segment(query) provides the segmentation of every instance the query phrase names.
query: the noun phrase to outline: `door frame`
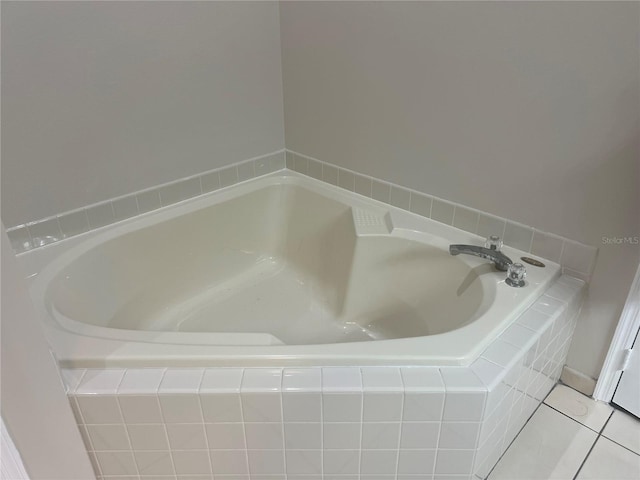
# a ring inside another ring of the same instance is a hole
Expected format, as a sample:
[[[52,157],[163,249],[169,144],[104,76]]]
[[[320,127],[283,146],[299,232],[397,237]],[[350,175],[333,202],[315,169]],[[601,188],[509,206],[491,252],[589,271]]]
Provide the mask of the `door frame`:
[[[624,350],[632,348],[635,339],[640,329],[640,265],[639,265],[628,295],[619,321],[607,355],[594,391],[593,398],[597,400],[609,403],[612,399],[622,373],[620,369],[620,363]]]

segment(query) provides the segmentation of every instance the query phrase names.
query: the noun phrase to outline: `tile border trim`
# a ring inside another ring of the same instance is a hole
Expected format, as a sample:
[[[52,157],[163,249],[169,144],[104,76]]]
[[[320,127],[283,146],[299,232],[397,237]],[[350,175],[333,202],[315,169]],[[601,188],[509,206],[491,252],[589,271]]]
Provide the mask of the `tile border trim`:
[[[196,197],[210,193],[220,189],[275,172],[285,168],[285,149],[237,162],[221,167],[138,191],[27,223],[7,228],[7,233],[16,254],[28,251],[69,238]]]
[[[589,282],[594,269],[598,252],[597,248],[463,205],[407,188],[328,163],[288,149],[283,149],[275,152],[245,160],[129,194],[38,220],[7,228],[7,232],[16,254],[25,252],[193,198],[213,192],[220,189],[282,170],[287,169],[346,190],[483,237],[497,233],[503,238],[505,244],[562,265],[562,272]]]
[[[287,149],[286,154],[286,168],[296,172],[349,191],[451,226],[482,237],[498,233],[506,245],[561,264],[563,273],[589,282],[594,269],[598,252],[597,248],[548,232],[463,205],[366,175]]]

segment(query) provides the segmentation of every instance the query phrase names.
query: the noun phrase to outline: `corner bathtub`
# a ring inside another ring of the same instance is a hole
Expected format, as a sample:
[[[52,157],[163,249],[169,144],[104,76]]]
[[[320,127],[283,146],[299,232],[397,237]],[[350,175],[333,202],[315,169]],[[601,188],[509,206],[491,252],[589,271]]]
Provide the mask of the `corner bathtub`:
[[[482,244],[482,238],[297,174],[278,172],[130,219],[41,249],[42,268],[31,284],[31,292],[59,362],[64,367],[144,366],[393,365],[468,365],[544,291],[559,274],[559,266],[546,261],[546,268],[529,267],[526,287],[513,289],[504,283],[505,274],[494,270],[486,261],[466,255],[450,256],[447,247],[453,243]],[[506,247],[503,251],[515,261],[525,253]]]

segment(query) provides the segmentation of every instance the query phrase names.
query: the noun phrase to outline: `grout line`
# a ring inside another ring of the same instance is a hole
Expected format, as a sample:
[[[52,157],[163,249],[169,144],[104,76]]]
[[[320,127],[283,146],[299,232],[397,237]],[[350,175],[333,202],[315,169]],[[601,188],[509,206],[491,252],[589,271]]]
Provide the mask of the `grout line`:
[[[121,406],[119,397],[117,393],[120,383],[114,396],[120,415],[122,419],[127,441],[129,445],[129,451],[133,459],[133,463],[135,468],[136,474],[139,478],[140,474],[140,469],[138,465],[138,461],[135,456],[135,452],[131,441],[131,437],[129,431],[129,424],[125,421]],[[124,374],[120,382],[121,383],[124,378]],[[93,444],[92,442],[92,447],[94,447]],[[157,406],[160,408],[160,405]]]
[[[491,474],[495,469],[509,450],[511,446],[516,440],[522,431],[526,426],[538,410],[543,403],[544,402],[540,402],[533,412],[529,417],[524,424],[518,431],[507,447],[505,449],[485,478],[490,478]]]
[[[431,474],[435,478],[437,464],[438,460],[438,453],[440,450],[440,439],[442,432],[442,426],[444,422],[444,411],[446,406],[447,398],[451,392],[448,390],[443,378],[442,373],[438,367],[438,370],[439,375],[444,387],[444,393],[442,403],[440,410],[438,425],[438,431],[435,449],[434,457],[434,461]],[[475,463],[475,456],[473,461]],[[474,466],[472,463],[472,468]]]
[[[640,453],[633,450],[605,435],[604,436],[604,431],[607,425],[608,425],[612,418],[614,413],[619,410],[614,408],[607,420],[603,426],[599,434],[599,438],[601,436],[619,446],[627,450],[636,455],[640,456]],[[629,414],[624,413],[627,415]]]
[[[583,459],[578,469],[573,477],[573,480],[576,480],[579,474],[590,455],[594,448],[600,437],[600,435],[598,435],[591,446],[589,450]]]
[[[406,389],[404,384],[404,380],[400,368],[398,368],[398,372],[402,385],[402,399],[399,425],[398,438],[396,454],[395,476],[397,479],[400,461],[401,443],[403,431],[403,425],[408,422],[404,422],[404,409],[406,397]],[[477,449],[477,442],[476,447]]]
[[[284,379],[284,368],[280,368],[280,387],[279,392],[281,412],[281,423],[282,443],[281,447],[282,451],[283,469],[285,478],[288,478],[287,457],[285,430],[284,402],[284,391],[283,387]]]
[[[575,422],[584,427],[600,435],[602,431],[608,422],[614,412],[612,411],[609,415],[604,425],[600,431],[594,429],[586,425],[571,417],[565,413],[558,409],[546,403],[546,399],[549,395],[540,403],[545,405],[551,409],[559,413]]]
[[[324,462],[325,440],[325,433],[324,410],[324,396],[322,368],[318,367],[320,374],[320,387],[319,391],[320,401],[320,457],[321,461],[320,466],[320,475],[323,479],[325,474],[324,469]],[[354,190],[355,188],[355,179],[354,181]]]
[[[600,434],[598,438],[602,437],[605,439],[610,441],[616,445],[634,454],[635,455],[640,457],[640,453],[637,452],[629,448],[602,434]]]
[[[531,239],[529,243],[529,247],[528,248],[527,253],[532,253],[533,243],[536,229],[534,228],[532,228],[532,232]]]
[[[239,392],[238,393],[240,405],[240,413],[242,425],[245,457],[247,475],[249,478],[251,474],[249,466],[249,451],[247,447],[246,425],[244,411],[245,407],[242,392],[242,386],[246,370],[244,367],[242,371],[240,382]],[[205,433],[206,435],[206,428]]]
[[[166,375],[169,370],[167,367],[164,371],[161,379],[156,390],[155,395],[151,395],[156,398],[157,405],[159,410],[166,441],[169,448],[169,457],[171,465],[173,471],[173,475],[177,476],[177,474],[173,457],[173,452],[171,449],[168,433],[167,427],[167,423],[160,399],[160,387]],[[138,468],[137,459],[135,459],[136,463],[136,467]]]
[[[360,401],[361,399],[360,430],[360,436],[358,452],[358,470],[357,475],[360,476],[362,471],[362,455],[363,447],[362,449],[363,437],[364,413],[364,400],[365,396],[364,381],[362,374],[362,368],[358,368],[358,372],[360,377],[360,382],[362,386],[361,396]]]
[[[201,396],[199,392],[200,388],[198,388],[198,392],[197,397],[200,410],[203,421],[202,426],[202,431],[204,436],[205,442],[207,449],[207,456],[209,463],[210,470],[212,479],[214,475],[212,455],[208,437],[205,427],[204,418],[204,412],[202,407]],[[173,448],[169,441],[169,448],[172,450],[179,450]],[[201,385],[203,380],[202,378],[200,383]],[[168,437],[168,430],[167,435]],[[204,373],[203,376],[204,379]]]

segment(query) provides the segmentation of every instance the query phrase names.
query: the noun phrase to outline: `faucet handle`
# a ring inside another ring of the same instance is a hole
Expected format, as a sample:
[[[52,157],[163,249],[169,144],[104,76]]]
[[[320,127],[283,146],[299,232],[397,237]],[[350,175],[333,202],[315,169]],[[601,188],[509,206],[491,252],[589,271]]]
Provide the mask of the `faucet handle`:
[[[491,235],[486,239],[484,247],[493,250],[500,251],[503,245],[503,242],[499,236],[495,235]]]
[[[505,281],[509,286],[516,287],[522,287],[525,285],[526,269],[521,263],[513,263],[508,266],[507,273],[507,277]]]

